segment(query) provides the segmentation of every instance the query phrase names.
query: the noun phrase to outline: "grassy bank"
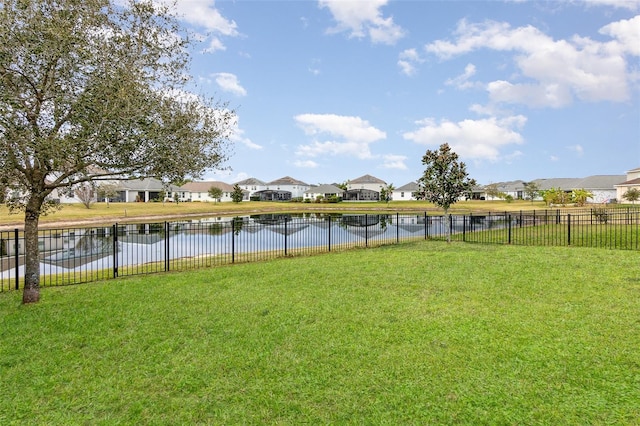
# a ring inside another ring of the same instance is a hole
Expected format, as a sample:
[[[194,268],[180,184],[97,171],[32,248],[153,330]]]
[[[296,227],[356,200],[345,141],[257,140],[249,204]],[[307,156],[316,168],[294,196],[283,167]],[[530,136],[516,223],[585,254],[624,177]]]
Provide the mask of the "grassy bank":
[[[418,424],[634,424],[640,416],[640,322],[640,284],[636,253],[572,248],[528,248],[428,242],[224,267],[185,273],[136,277],[103,283],[43,290],[41,304],[21,307],[19,292],[0,294],[0,424],[196,424],[301,424],[305,423]]]

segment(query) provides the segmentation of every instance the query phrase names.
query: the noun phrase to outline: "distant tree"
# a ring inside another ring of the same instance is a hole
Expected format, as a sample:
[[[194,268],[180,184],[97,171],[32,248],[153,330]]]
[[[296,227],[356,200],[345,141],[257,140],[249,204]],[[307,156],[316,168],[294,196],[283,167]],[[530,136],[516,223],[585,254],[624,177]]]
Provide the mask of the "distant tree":
[[[231,194],[232,201],[235,203],[239,203],[243,201],[244,197],[244,193],[241,187],[237,184],[233,185],[233,190]]]
[[[637,188],[630,188],[623,194],[622,198],[633,203],[637,202],[636,201],[640,200],[640,190]]]
[[[500,196],[501,192],[499,191],[498,186],[496,183],[491,183],[493,184],[486,185],[484,189],[486,196],[491,198],[493,199],[497,198],[501,198]]]
[[[154,177],[170,182],[189,176],[197,177],[207,169],[219,167],[226,159],[231,132],[235,125],[235,113],[223,104],[187,93],[190,38],[179,25],[175,14],[166,3],[149,0],[125,0],[41,1],[4,0],[0,7],[0,172],[0,181],[6,182],[21,198],[13,198],[10,207],[25,211],[24,233],[25,251],[23,303],[37,302],[39,298],[40,266],[38,239],[39,218],[50,205],[48,196],[57,188],[73,187],[83,182]]]
[[[435,204],[444,210],[445,217],[447,216],[450,206],[457,202],[462,195],[469,194],[477,183],[467,175],[465,162],[458,162],[458,155],[452,151],[448,144],[446,143],[440,145],[439,150],[435,151],[427,150],[422,159],[422,164],[427,166],[422,177],[418,180],[424,199]],[[450,234],[447,226],[446,231],[447,241],[450,242]]]
[[[109,203],[111,199],[117,197],[118,193],[117,185],[113,183],[109,182],[102,182],[97,184],[96,188],[97,192],[97,196],[104,199],[106,203],[107,207],[109,207]]]
[[[584,189],[581,189],[573,190],[571,194],[571,199],[576,205],[577,206],[581,207],[585,205],[588,199],[593,197],[593,193],[589,191],[588,191],[583,188]]]
[[[86,182],[79,185],[75,188],[74,193],[75,195],[88,210],[91,206],[96,200],[96,192],[95,187],[92,182]]]
[[[559,188],[551,188],[547,190],[540,191],[544,201],[548,205],[555,204],[565,206],[570,200],[570,194],[563,190]]]
[[[533,202],[535,198],[539,195],[540,190],[539,185],[535,182],[525,182],[524,185],[524,189],[525,199],[527,199]]]
[[[393,199],[393,191],[395,190],[395,186],[391,183],[386,185],[386,187],[383,187],[380,194],[381,194],[381,200],[386,202],[387,203]]]
[[[208,194],[210,197],[218,202],[220,202],[223,195],[223,191],[219,187],[213,186],[208,190]]]

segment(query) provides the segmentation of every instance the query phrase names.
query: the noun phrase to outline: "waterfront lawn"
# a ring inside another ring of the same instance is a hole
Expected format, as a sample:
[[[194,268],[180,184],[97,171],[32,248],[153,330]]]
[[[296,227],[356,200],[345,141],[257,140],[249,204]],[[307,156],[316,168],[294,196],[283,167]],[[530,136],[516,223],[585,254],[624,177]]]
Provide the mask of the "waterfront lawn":
[[[342,424],[634,424],[640,417],[640,322],[640,274],[637,268],[637,253],[579,248],[521,247],[422,242],[230,266],[188,272],[134,277],[99,283],[43,289],[41,303],[22,307],[19,292],[0,293],[0,424]]]

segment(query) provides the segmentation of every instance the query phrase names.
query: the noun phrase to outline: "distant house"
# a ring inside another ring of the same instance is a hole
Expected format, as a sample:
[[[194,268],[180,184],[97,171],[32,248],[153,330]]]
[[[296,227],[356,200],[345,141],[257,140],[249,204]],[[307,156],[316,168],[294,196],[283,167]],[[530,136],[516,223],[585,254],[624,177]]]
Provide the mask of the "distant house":
[[[415,200],[417,199],[415,195],[419,190],[419,186],[417,182],[410,182],[402,186],[393,190],[392,195],[392,200],[397,201],[404,201]]]
[[[283,191],[291,193],[291,198],[303,198],[305,191],[310,190],[310,185],[306,183],[288,176],[286,176],[267,183],[267,190],[276,191]]]
[[[222,196],[219,201],[225,202],[232,201],[233,186],[221,181],[204,181],[200,182],[189,182],[182,186],[181,189],[185,194],[189,200],[193,201],[210,202],[215,202],[219,200],[213,198],[209,195],[209,191],[212,187],[216,187],[222,190]]]
[[[583,178],[569,178],[539,179],[532,181],[537,183],[540,190],[547,190],[553,188],[558,188],[566,192],[570,192],[583,189],[592,193],[594,195],[586,200],[590,203],[603,203],[617,198],[616,189],[615,185],[625,180],[625,175],[596,175]]]
[[[257,191],[252,194],[251,199],[259,201],[290,201],[292,198],[292,193],[289,191],[280,190],[276,190],[266,189],[268,190]]]
[[[343,191],[342,189],[334,185],[328,184],[313,186],[304,193],[304,199],[313,201],[321,197],[325,199],[333,197],[337,197],[338,199],[342,199]]]
[[[553,178],[537,179],[530,182],[535,183],[540,191],[545,191],[553,188],[560,189],[568,193],[577,190],[583,189],[594,194],[586,201],[590,203],[603,203],[616,198],[616,191],[615,184],[625,179],[623,175],[595,175],[583,178]],[[511,196],[515,199],[523,199],[526,195],[525,190],[526,182],[519,180],[494,183],[495,189],[502,194]],[[490,185],[486,185],[480,195],[485,197],[488,201],[500,198],[486,193]],[[535,198],[539,200],[543,198],[539,195]],[[474,199],[476,194],[474,190]]]
[[[252,177],[235,183],[242,189],[245,195],[244,200],[249,200],[254,193],[258,191],[262,191],[267,189],[267,184],[259,179]]]
[[[524,198],[525,181],[520,180],[511,181],[494,183],[484,186],[483,188],[483,194],[480,196],[483,197],[487,200],[495,200],[500,199],[500,197],[492,194],[488,194],[490,186],[493,186],[498,193],[503,194],[502,196],[510,195],[514,199],[520,199]]]
[[[164,193],[165,199],[173,199],[175,193],[180,193],[180,187],[173,185],[167,185],[158,179],[150,178],[118,181],[113,181],[117,195],[109,201],[124,202],[145,202],[157,200],[162,201],[160,196]]]
[[[347,190],[344,192],[343,201],[380,201],[380,191],[387,186],[387,182],[368,174],[347,182]]]
[[[635,188],[640,190],[640,168],[629,170],[626,175],[626,180],[615,185],[616,193],[616,199],[620,202],[629,202],[624,199],[624,194],[630,189]]]

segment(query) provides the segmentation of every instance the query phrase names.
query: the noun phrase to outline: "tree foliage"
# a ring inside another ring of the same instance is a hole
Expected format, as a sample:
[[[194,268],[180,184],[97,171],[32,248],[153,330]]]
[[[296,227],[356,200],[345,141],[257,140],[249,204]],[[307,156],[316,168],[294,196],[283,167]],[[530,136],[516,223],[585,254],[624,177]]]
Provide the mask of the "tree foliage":
[[[581,189],[576,189],[572,191],[571,196],[572,201],[578,206],[581,207],[585,205],[588,199],[593,197],[593,193],[583,188]]]
[[[550,206],[553,205],[559,205],[566,206],[571,200],[571,194],[560,188],[549,188],[551,189],[540,191],[540,192],[545,203]]]
[[[499,198],[504,198],[500,195],[504,195],[499,189],[497,184],[496,183],[492,183],[485,186],[484,191],[487,196],[488,197],[492,199]]]
[[[623,194],[622,198],[633,203],[634,203],[639,200],[640,200],[640,190],[637,188],[630,188]]]
[[[75,191],[74,190],[75,195],[88,210],[96,199],[96,191],[94,186],[92,182],[86,182],[76,186]]]
[[[539,185],[535,182],[525,182],[524,185],[524,191],[525,199],[529,199],[532,203],[538,195],[539,195],[540,191]]]
[[[244,197],[244,193],[241,187],[237,184],[236,183],[233,187],[233,191],[231,194],[232,201],[235,203],[239,203],[243,201]]]
[[[388,203],[392,200],[393,191],[395,190],[395,186],[391,183],[380,189],[380,200],[385,202]]]
[[[422,159],[422,164],[427,166],[423,175],[419,180],[421,198],[431,202],[443,209],[446,216],[451,205],[455,203],[465,194],[469,195],[475,185],[477,185],[476,181],[468,176],[465,163],[458,161],[458,155],[452,151],[448,143],[443,143],[437,151],[427,150]],[[449,241],[450,238],[447,227],[447,240]]]
[[[189,39],[168,8],[150,0],[133,1],[99,0],[40,1],[6,0],[0,8],[0,177],[14,193],[22,194],[11,206],[25,210],[25,304],[39,299],[38,219],[47,209],[47,198],[55,188],[72,187],[91,181],[156,177],[168,182],[201,175],[206,169],[220,167],[228,157],[229,138],[236,116],[227,106],[209,99],[188,94]]]
[[[214,186],[212,186],[208,191],[208,195],[213,199],[219,202],[223,196],[223,192],[221,188]]]

